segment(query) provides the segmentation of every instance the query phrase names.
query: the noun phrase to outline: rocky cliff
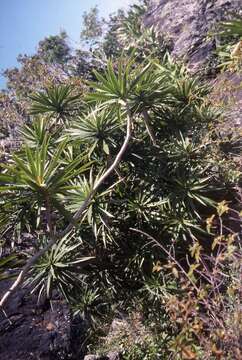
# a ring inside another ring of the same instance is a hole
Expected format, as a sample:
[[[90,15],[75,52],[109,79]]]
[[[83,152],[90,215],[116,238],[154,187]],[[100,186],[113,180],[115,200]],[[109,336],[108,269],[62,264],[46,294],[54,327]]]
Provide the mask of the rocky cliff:
[[[151,0],[149,6],[148,11],[144,18],[144,24],[147,26],[155,26],[161,33],[166,34],[168,38],[172,40],[173,44],[173,48],[172,55],[176,57],[183,58],[187,60],[190,67],[193,71],[199,70],[209,61],[216,46],[216,38],[209,36],[210,32],[214,29],[214,24],[229,17],[234,12],[242,12],[242,0]]]

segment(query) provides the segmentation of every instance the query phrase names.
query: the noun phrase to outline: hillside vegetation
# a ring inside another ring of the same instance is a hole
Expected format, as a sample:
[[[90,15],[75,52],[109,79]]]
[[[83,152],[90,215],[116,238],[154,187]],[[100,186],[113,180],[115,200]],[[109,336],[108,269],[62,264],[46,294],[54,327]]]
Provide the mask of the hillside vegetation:
[[[81,359],[84,353],[106,354],[114,351],[124,360],[189,359],[241,359],[239,329],[241,328],[240,283],[241,250],[239,241],[240,225],[240,173],[238,163],[240,151],[238,134],[227,132],[223,119],[223,107],[213,101],[214,90],[204,75],[191,74],[184,63],[174,60],[169,54],[173,43],[153,27],[145,28],[141,19],[146,11],[146,4],[132,6],[127,13],[120,12],[111,17],[106,32],[102,32],[103,24],[97,17],[97,8],[84,16],[85,26],[81,38],[89,44],[90,50],[71,52],[65,33],[42,40],[36,55],[20,57],[21,68],[6,71],[8,90],[1,93],[0,131],[2,135],[0,173],[0,224],[1,244],[0,277],[1,283],[11,280],[9,289],[5,289],[0,300],[1,309],[8,320],[7,306],[14,294],[23,288],[26,301],[35,293],[39,304],[51,305],[52,300],[57,298],[67,303],[72,318],[86,323],[77,352],[57,358]],[[218,30],[230,60],[226,62],[222,50],[216,56],[216,71],[241,72],[242,46],[242,20],[221,24]]]

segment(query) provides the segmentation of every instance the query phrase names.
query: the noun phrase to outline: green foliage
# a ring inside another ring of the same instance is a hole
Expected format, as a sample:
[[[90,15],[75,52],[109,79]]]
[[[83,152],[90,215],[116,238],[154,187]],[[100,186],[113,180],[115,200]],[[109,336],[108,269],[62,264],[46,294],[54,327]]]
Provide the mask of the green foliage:
[[[161,61],[166,51],[171,50],[172,46],[171,41],[164,36],[165,35],[160,34],[154,26],[150,27],[146,27],[143,21],[143,17],[147,11],[148,7],[146,2],[142,2],[141,4],[135,4],[131,6],[127,14],[121,14],[121,18],[119,24],[116,31],[117,37],[123,48],[129,53],[135,50],[138,59],[143,60],[150,56],[159,58]]]
[[[67,43],[67,35],[64,31],[59,34],[61,35],[50,36],[39,42],[38,49],[38,55],[48,63],[58,63],[63,64],[67,61],[70,56],[70,48],[68,44]]]
[[[242,39],[242,18],[238,17],[232,20],[228,21],[221,22],[220,27],[221,30],[219,34],[224,37],[228,37],[230,38],[231,36],[236,37],[241,37]]]
[[[13,254],[6,256],[0,259],[0,281],[5,280],[11,279],[16,277],[16,270],[18,270],[22,265],[23,267],[24,263],[23,259],[18,258],[18,255],[13,253]],[[11,267],[12,273],[9,273],[8,271]]]
[[[68,192],[76,186],[70,183],[78,176],[86,171],[90,168],[91,164],[82,153],[73,159],[65,161],[65,150],[66,142],[60,143],[54,150],[50,146],[49,137],[45,136],[43,142],[39,147],[31,148],[25,145],[22,152],[18,154],[14,154],[10,165],[2,165],[3,170],[0,176],[0,188],[2,199],[0,215],[2,228],[1,233],[9,235],[9,228],[15,233],[17,224],[19,224],[23,232],[26,227],[30,232],[30,228],[35,229],[39,226],[44,226],[43,211],[43,207],[51,213],[55,208],[63,218],[70,218],[62,203],[63,196],[67,196]],[[8,227],[11,223],[12,227]],[[28,200],[31,199],[31,204]]]
[[[73,95],[72,92],[73,89],[67,85],[60,85],[62,86],[57,86],[46,90],[46,92],[41,92],[31,95],[30,98],[32,100],[32,104],[30,112],[32,115],[48,113],[57,115],[58,116],[63,117],[69,114],[69,113],[78,109],[78,104],[80,103],[80,99],[79,95]]]
[[[82,245],[81,242],[73,245],[70,240],[71,240],[70,234],[62,239],[55,245],[52,248],[49,252],[45,253],[33,268],[29,284],[33,288],[32,292],[38,291],[38,296],[39,300],[43,293],[50,299],[55,284],[66,300],[70,300],[71,293],[74,288],[81,287],[82,283],[81,272],[82,267],[87,265],[95,258],[91,257],[85,257],[77,256],[77,250]],[[47,240],[42,239],[43,246]]]
[[[241,71],[242,67],[242,20],[240,16],[235,16],[235,18],[229,21],[225,21],[220,23],[218,27],[219,31],[218,32],[221,41],[221,45],[218,47],[217,52],[219,59],[219,63],[218,67],[224,70],[228,69],[230,71]]]
[[[139,74],[137,70],[131,74],[133,61],[130,61],[126,64],[124,60],[120,58],[118,65],[118,71],[119,72],[115,73],[114,66],[111,61],[108,62],[107,69],[104,74],[104,76],[99,73],[95,71],[95,75],[98,81],[98,83],[89,84],[95,86],[96,92],[89,95],[87,99],[91,101],[102,102],[107,106],[114,105],[125,105],[125,100],[128,100],[131,92],[137,84],[142,78],[150,66],[150,64],[146,65],[143,69],[141,67],[139,70]]]
[[[110,111],[105,110],[101,111],[98,109],[93,109],[84,117],[80,116],[66,131],[67,135],[69,135],[72,141],[81,142],[87,142],[89,150],[89,156],[97,148],[99,155],[103,150],[106,154],[110,154],[110,147],[115,147],[115,133],[117,133],[117,129],[119,128],[119,124],[115,115]]]
[[[113,189],[116,184],[115,184],[102,192],[101,192],[95,196],[90,204],[88,209],[83,217],[83,221],[87,220],[88,225],[90,226],[97,241],[100,237],[106,247],[106,242],[112,240],[109,230],[110,230],[109,225],[110,220],[114,217],[108,210],[108,197],[112,192]],[[101,175],[100,173],[95,179],[92,172],[90,172],[89,179],[84,178],[78,178],[72,183],[73,187],[68,192],[67,201],[67,209],[72,212],[74,212],[78,210],[82,204],[92,191],[95,185],[98,181]]]
[[[31,266],[26,284],[41,297],[50,298],[56,289],[68,301],[74,313],[94,322],[111,312],[112,303],[115,308],[140,310],[146,319],[137,320],[138,336],[128,335],[126,330],[114,338],[125,359],[142,359],[195,358],[202,359],[205,353],[214,356],[212,350],[205,347],[218,342],[205,342],[207,331],[215,337],[213,330],[201,314],[214,319],[215,303],[220,300],[214,292],[226,285],[219,273],[228,269],[235,246],[223,231],[229,231],[232,210],[221,200],[235,201],[234,190],[239,179],[232,171],[230,154],[223,151],[218,132],[213,129],[219,116],[209,100],[210,88],[200,78],[191,75],[183,65],[172,60],[166,51],[167,45],[154,29],[144,31],[140,19],[146,8],[135,6],[126,14],[121,12],[114,22],[116,45],[123,44],[125,48],[120,58],[115,58],[115,54],[120,54],[120,48],[110,50],[106,33],[106,51],[112,53],[113,58],[94,67],[92,76],[89,71],[96,60],[93,53],[91,60],[87,57],[80,73],[88,69],[85,79],[91,79],[80,89],[83,78],[75,78],[70,81],[55,81],[48,86],[40,86],[25,99],[25,107],[30,113],[27,123],[19,130],[22,142],[20,148],[5,158],[0,167],[0,233],[4,252],[24,231],[30,234],[32,247],[26,252],[42,251],[51,240],[53,245]],[[95,39],[101,35],[101,25],[97,19],[97,9],[93,8],[91,14],[86,14],[86,28],[82,34],[85,39]],[[125,152],[112,173],[96,188],[105,171],[112,164],[124,143],[126,125],[131,121],[129,142]],[[221,215],[231,212],[229,222],[221,226]],[[134,230],[141,230],[155,237],[155,243],[143,235]],[[14,264],[7,259],[0,266],[14,269]],[[207,270],[215,264],[218,271],[215,277]],[[218,205],[219,217],[215,221],[212,215]],[[70,72],[77,74],[73,62]],[[221,231],[214,241],[213,236],[216,231]],[[80,210],[86,204],[85,211],[80,215]],[[200,334],[205,343],[198,342]],[[68,229],[68,236],[60,236]],[[228,249],[225,245],[225,239],[230,244]],[[211,286],[207,292],[207,280]],[[204,329],[198,328],[202,321]],[[162,49],[157,48],[162,41]]]
[[[31,125],[31,126],[27,125],[27,124],[22,127],[19,132],[20,132],[21,136],[27,145],[31,148],[33,148],[37,146],[41,146],[44,142],[46,138],[47,131],[47,120],[41,117],[40,118],[36,118]]]
[[[108,26],[108,30],[105,34],[103,39],[102,46],[105,55],[109,58],[117,58],[122,55],[123,48],[119,40],[117,32],[122,21],[125,15],[124,11],[120,9],[119,9],[116,14],[111,14],[109,17]]]
[[[48,140],[45,140],[39,149],[31,150],[26,144],[25,149],[25,157],[21,159],[20,155],[13,155],[14,165],[7,167],[8,172],[4,173],[0,175],[0,181],[4,184],[1,188],[2,191],[28,189],[37,194],[45,196],[47,194],[50,196],[54,196],[62,193],[71,188],[66,184],[73,178],[86,170],[90,165],[88,164],[78,167],[83,160],[83,155],[81,154],[73,161],[63,168],[63,165],[61,161],[61,156],[65,146],[65,142],[60,143],[55,151],[50,156],[48,153]]]
[[[142,26],[142,16],[144,15],[147,8],[145,5],[133,5],[131,9],[120,25],[118,32],[119,36],[123,42],[133,44],[131,43],[138,40],[142,34],[142,30],[144,30]]]
[[[241,50],[240,48],[237,55],[235,54],[234,56],[234,50],[236,50],[236,47],[241,46],[240,42],[236,45],[227,44],[219,47],[217,51],[217,52],[220,62],[218,66],[222,71],[228,70],[233,72],[237,72],[241,71],[242,65],[242,59]]]
[[[160,345],[153,342],[152,340],[148,339],[142,344],[136,344],[129,348],[124,352],[123,357],[126,360],[156,360],[160,355]]]
[[[174,64],[167,55],[160,65],[156,61],[135,65],[135,58],[127,63],[121,58],[117,65],[110,61],[104,74],[94,72],[98,81],[89,83],[92,89],[83,101],[72,93],[72,88],[64,85],[58,86],[32,96],[31,113],[38,116],[31,125],[26,126],[20,131],[25,144],[18,154],[13,154],[10,164],[2,166],[1,181],[1,189],[4,199],[8,195],[16,199],[14,206],[18,209],[26,202],[26,197],[31,196],[34,209],[44,225],[44,213],[49,209],[57,219],[56,225],[61,228],[79,208],[90,194],[103,171],[103,166],[108,166],[122,144],[123,128],[128,113],[135,117],[132,142],[122,164],[116,171],[119,179],[107,180],[103,187],[90,203],[81,223],[80,234],[86,236],[90,235],[89,244],[106,248],[108,252],[116,254],[116,248],[129,246],[125,239],[128,235],[129,227],[145,227],[160,233],[167,243],[176,242],[185,249],[193,239],[202,234],[206,236],[202,220],[205,213],[215,205],[215,199],[211,198],[211,194],[216,185],[213,168],[208,161],[209,147],[203,146],[203,132],[216,115],[205,98],[209,89],[197,79],[189,77],[184,67]],[[138,275],[143,266],[151,255],[143,250],[137,253],[137,247],[134,243],[128,251],[128,256],[121,266],[129,278],[133,271]],[[65,128],[55,128],[60,116],[65,118]],[[156,147],[151,147],[148,136],[152,130],[156,143]],[[5,204],[3,208],[4,220],[11,208]],[[91,172],[88,158],[96,161]],[[24,193],[25,200],[18,201]],[[150,122],[147,128],[147,115]],[[89,105],[95,103],[96,108]],[[83,106],[85,100],[89,101]]]
[[[99,11],[97,6],[93,6],[89,11],[89,13],[85,12],[84,11],[83,18],[83,27],[80,35],[81,39],[94,45],[97,40],[102,36],[103,32],[103,26],[104,20],[99,20],[98,15]]]

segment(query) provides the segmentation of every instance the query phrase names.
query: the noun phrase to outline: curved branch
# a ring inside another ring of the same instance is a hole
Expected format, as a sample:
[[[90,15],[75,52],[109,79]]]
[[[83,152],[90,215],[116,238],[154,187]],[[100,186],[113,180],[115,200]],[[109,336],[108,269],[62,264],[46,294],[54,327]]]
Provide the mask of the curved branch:
[[[47,243],[47,245],[30,258],[20,272],[17,278],[12,285],[3,296],[0,302],[0,308],[2,307],[13,292],[17,290],[22,283],[26,275],[32,266],[36,263],[38,259],[46,253],[58,240],[66,235],[76,226],[76,222],[81,220],[87,207],[88,207],[99,188],[103,183],[116,168],[122,159],[123,155],[125,152],[129,143],[131,137],[132,127],[132,115],[127,107],[127,127],[125,139],[122,146],[119,151],[110,167],[107,169],[94,186],[92,190],[82,204],[73,217],[71,221],[65,229],[56,236],[53,235],[52,239]]]
[[[42,256],[54,245],[57,240],[57,238],[52,238],[45,247],[40,250],[34,255],[29,259],[23,268],[20,272],[17,278],[1,299],[0,304],[0,309],[4,304],[9,297],[22,283],[25,277],[25,276],[31,267],[36,263],[38,259]]]
[[[100,186],[109,176],[117,167],[121,160],[126,150],[129,143],[131,137],[132,127],[132,116],[129,110],[127,112],[128,116],[127,117],[127,127],[125,139],[121,148],[119,151],[110,167],[107,169],[94,186],[92,190],[79,209],[73,217],[72,221],[62,232],[60,237],[64,237],[67,233],[69,233],[71,229],[75,226],[77,221],[80,221],[84,214],[83,214],[86,208],[87,208]]]

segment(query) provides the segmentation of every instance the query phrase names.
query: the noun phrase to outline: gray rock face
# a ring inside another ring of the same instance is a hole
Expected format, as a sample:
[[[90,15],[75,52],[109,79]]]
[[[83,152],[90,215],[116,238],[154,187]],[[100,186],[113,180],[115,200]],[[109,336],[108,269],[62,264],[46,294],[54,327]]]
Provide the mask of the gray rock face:
[[[69,310],[66,304],[57,297],[52,301],[51,308],[49,303],[43,303],[37,306],[37,296],[31,296],[24,298],[24,290],[14,293],[11,300],[4,309],[6,312],[0,311],[0,360],[24,360],[29,359],[52,360],[76,359],[71,353],[77,353],[75,348],[80,346],[81,341],[77,333],[77,326],[79,331],[83,329],[83,323],[74,324],[71,318]],[[0,283],[0,295],[1,297],[8,288],[11,282],[7,280]]]
[[[208,36],[215,23],[228,17],[230,12],[234,12],[242,11],[242,0],[151,0],[148,12],[143,19],[146,26],[154,26],[158,28],[160,32],[166,34],[172,41],[174,45],[172,55],[179,58],[184,58],[188,60],[189,67],[193,71],[200,69],[203,64],[208,60],[215,45],[214,41]]]

